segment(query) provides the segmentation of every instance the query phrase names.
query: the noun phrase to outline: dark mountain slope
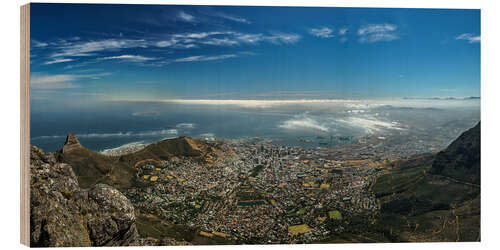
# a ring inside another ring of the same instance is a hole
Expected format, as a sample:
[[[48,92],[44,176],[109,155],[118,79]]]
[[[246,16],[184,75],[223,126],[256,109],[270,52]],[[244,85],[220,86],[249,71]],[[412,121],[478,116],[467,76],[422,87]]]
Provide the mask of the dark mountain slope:
[[[480,122],[478,124],[461,135],[444,150],[437,154],[433,163],[430,173],[450,177],[457,180],[471,183],[480,184]]]
[[[374,227],[376,231],[381,231],[387,237],[395,241],[478,241],[480,237],[480,189],[479,184],[480,164],[480,152],[479,148],[480,136],[480,123],[473,128],[465,132],[445,149],[436,156],[433,161],[404,160],[399,162],[391,171],[379,177],[372,189],[379,201],[380,207],[380,217]],[[421,161],[422,165],[414,164]]]

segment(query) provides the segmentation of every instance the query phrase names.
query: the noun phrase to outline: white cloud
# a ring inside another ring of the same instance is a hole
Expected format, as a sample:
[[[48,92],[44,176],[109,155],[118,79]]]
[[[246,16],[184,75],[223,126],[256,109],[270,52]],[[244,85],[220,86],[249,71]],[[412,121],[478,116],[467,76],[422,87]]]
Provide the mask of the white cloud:
[[[77,63],[73,63],[65,66],[64,69],[69,69],[86,66],[104,60],[116,60],[133,62],[143,66],[163,66],[171,62],[194,61],[206,61],[221,60],[236,57],[241,54],[229,54],[217,56],[203,56],[205,55],[177,59],[157,58],[138,55],[125,54],[114,56],[103,55],[104,52],[119,52],[128,49],[133,49],[153,47],[161,48],[184,49],[198,48],[204,46],[238,46],[244,44],[255,45],[261,43],[270,43],[278,45],[291,44],[298,42],[302,36],[292,33],[272,33],[268,34],[256,33],[246,33],[231,31],[212,31],[208,32],[180,33],[166,35],[164,39],[160,40],[152,37],[143,39],[128,39],[118,38],[87,41],[79,39],[61,39],[47,43],[52,52],[49,56],[51,60],[41,63],[46,65],[69,62],[75,61],[75,57],[94,57],[87,60],[82,60]],[[32,58],[38,55],[31,53]]]
[[[257,53],[250,51],[241,51],[243,52],[239,52],[238,54],[243,55],[253,56],[257,55]]]
[[[183,11],[181,11],[178,13],[178,17],[182,20],[186,22],[196,22],[196,18],[194,16]]]
[[[137,62],[142,62],[146,61],[155,60],[156,58],[142,56],[140,55],[122,55],[118,56],[114,56],[99,58],[99,60],[119,60]]]
[[[327,132],[329,131],[328,127],[323,124],[321,124],[316,120],[312,118],[307,116],[304,114],[305,115],[300,115],[296,116],[292,119],[285,121],[281,124],[278,126],[281,128],[292,130],[318,130],[323,132]]]
[[[291,44],[295,43],[299,41],[301,37],[297,34],[277,33],[276,34],[269,36],[265,36],[264,39],[271,42],[271,43],[278,44]]]
[[[176,62],[184,62],[203,61],[207,61],[222,60],[232,58],[234,58],[238,56],[235,54],[223,54],[225,55],[209,56],[202,55],[196,56],[192,56],[183,58],[179,58],[174,60]]]
[[[187,33],[177,34],[170,35],[170,38],[165,40],[159,41],[154,43],[155,46],[160,47],[182,48],[186,49],[187,48],[192,48],[199,47],[195,43],[201,44],[218,45],[233,45],[236,43],[231,43],[228,38],[213,38],[213,36],[222,35],[226,35],[234,33],[232,32],[221,32],[216,31],[212,32]]]
[[[132,116],[159,116],[160,114],[159,112],[151,111],[147,111],[143,112],[136,112],[132,113]]]
[[[305,99],[275,100],[252,100],[230,99],[157,99],[153,100],[158,102],[177,103],[185,104],[202,105],[231,105],[240,107],[251,108],[267,108],[275,106],[295,104],[305,104],[312,105],[319,104],[317,105],[326,104],[337,104],[356,103],[359,101],[353,100],[327,99]],[[148,100],[132,99],[134,100],[125,100],[128,101],[152,101]]]
[[[230,35],[235,33],[236,32],[228,31],[213,31],[209,32],[192,33],[182,34],[177,34],[173,36],[178,37],[182,37],[196,39],[200,39],[205,38],[210,36],[219,35]]]
[[[35,75],[31,77],[31,84],[41,84],[55,82],[60,82],[71,81],[77,78],[73,75],[65,74],[59,74],[57,75],[37,76]]]
[[[260,42],[260,41],[264,40],[264,35],[262,34],[252,34],[238,33],[235,35],[235,39],[241,42],[247,43],[251,43],[251,44]]]
[[[44,65],[48,65],[52,64],[61,63],[73,61],[73,59],[67,58],[56,58],[56,59],[43,63]]]
[[[180,48],[181,49],[193,48],[197,48],[198,46],[193,43],[195,41],[192,39],[185,38],[181,39],[171,38],[172,39],[159,41],[153,44],[158,47]]]
[[[382,41],[390,41],[399,39],[399,36],[396,34],[397,26],[393,24],[389,24],[369,24],[362,27],[358,30],[359,41],[362,42],[370,43]]]
[[[248,19],[231,15],[219,12],[220,13],[216,13],[216,15],[222,18],[237,22],[249,24],[251,23]]]
[[[385,129],[398,130],[404,130],[404,128],[400,127],[400,124],[396,122],[383,121],[370,116],[362,117],[355,117],[354,116],[344,119],[338,119],[337,122],[342,123],[349,127],[357,127],[362,129],[369,134],[373,134],[381,131]]]
[[[277,33],[266,35],[259,33],[245,33],[229,31],[215,31],[211,32],[190,33],[180,34],[173,34],[170,39],[162,41],[156,43],[156,46],[163,47],[179,47],[188,44],[202,44],[218,46],[229,46],[238,45],[242,43],[251,44],[256,44],[260,42],[268,42],[276,44],[288,44],[297,42],[300,38],[299,34]]]
[[[48,43],[42,42],[36,40],[32,40],[33,46],[34,47],[44,47],[48,46]]]
[[[88,74],[83,74],[79,75],[75,74],[65,74],[45,75],[37,73],[33,73],[31,76],[30,83],[31,88],[36,89],[54,89],[75,88],[79,88],[80,86],[74,83],[76,81],[80,79],[99,79],[105,76],[110,75],[110,73]]]
[[[465,40],[469,42],[470,43],[477,43],[481,41],[480,36],[474,36],[470,33],[459,34],[455,39],[458,40]]]
[[[170,47],[176,44],[177,44],[178,40],[174,39],[169,39],[171,40],[167,40],[156,42],[155,46],[156,45],[158,47]]]
[[[96,55],[92,52],[108,51],[119,50],[127,48],[135,48],[142,47],[144,48],[149,47],[147,41],[143,39],[136,40],[124,39],[107,39],[105,40],[95,41],[79,42],[71,43],[64,45],[60,47],[59,51],[51,55],[51,57],[60,57],[89,56]]]
[[[238,45],[239,43],[238,41],[229,39],[230,38],[214,38],[201,42],[202,43],[207,45],[222,46],[231,46]]]
[[[180,123],[175,126],[178,128],[191,129],[195,127],[195,124],[191,123]]]
[[[329,38],[334,37],[333,32],[333,30],[327,27],[323,27],[319,28],[314,28],[309,30],[310,34],[311,34],[314,36],[322,38]]]
[[[364,26],[358,30],[358,34],[360,35],[376,33],[381,33],[395,31],[397,28],[398,27],[392,24],[370,24]]]
[[[203,45],[218,46],[236,46],[242,44],[257,44],[261,42],[266,42],[279,45],[284,44],[293,44],[300,40],[300,35],[291,33],[279,33],[263,34],[259,33],[255,34],[230,31],[213,31],[209,32],[185,33],[167,35],[164,39],[160,40],[152,38],[142,39],[129,39],[117,38],[100,40],[86,41],[72,39],[66,40],[61,39],[57,41],[48,43],[36,42],[44,45],[48,44],[53,51],[50,57],[55,59],[46,63],[47,64],[59,63],[73,61],[72,57],[82,57],[97,56],[102,52],[117,52],[126,49],[156,47],[165,48],[184,49],[197,48]],[[140,62],[149,61],[148,57],[135,56],[131,55],[123,55],[121,58],[117,57],[103,57],[105,60],[118,59]],[[33,57],[37,55],[32,53]],[[89,61],[84,62],[89,64]]]
[[[71,82],[77,78],[73,75],[65,74],[61,74],[57,75],[50,75],[42,76],[32,75],[30,82],[31,84],[31,88],[36,89],[50,89],[73,88],[78,88],[79,86]]]
[[[200,137],[207,139],[212,139],[216,136],[215,135],[214,133],[202,133],[204,134],[200,134]]]
[[[343,27],[345,28],[341,28],[338,30],[338,34],[341,35],[346,35],[348,31],[348,28]]]

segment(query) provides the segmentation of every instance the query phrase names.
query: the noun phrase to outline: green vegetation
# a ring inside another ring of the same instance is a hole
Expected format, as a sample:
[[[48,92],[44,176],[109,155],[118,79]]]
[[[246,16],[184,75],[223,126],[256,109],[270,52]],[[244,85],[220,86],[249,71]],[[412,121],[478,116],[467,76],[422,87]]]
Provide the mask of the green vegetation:
[[[296,235],[296,234],[300,234],[308,232],[312,230],[307,224],[301,224],[299,225],[289,226],[288,229],[289,234]]]
[[[330,219],[339,220],[343,219],[342,218],[342,216],[340,212],[341,211],[335,210],[331,210],[333,211],[329,211],[328,214]]]
[[[73,192],[69,191],[62,191],[61,193],[66,199],[70,199],[73,198],[74,195]]]
[[[304,209],[300,209],[295,213],[298,215],[302,215],[306,213],[306,210]]]
[[[426,172],[430,169],[430,166],[420,166],[407,169],[400,170],[396,170],[389,173],[383,175],[378,178],[375,184],[372,188],[372,191],[375,193],[376,197],[380,197],[396,193],[400,193],[406,190],[417,183],[416,182],[420,179],[424,177]]]

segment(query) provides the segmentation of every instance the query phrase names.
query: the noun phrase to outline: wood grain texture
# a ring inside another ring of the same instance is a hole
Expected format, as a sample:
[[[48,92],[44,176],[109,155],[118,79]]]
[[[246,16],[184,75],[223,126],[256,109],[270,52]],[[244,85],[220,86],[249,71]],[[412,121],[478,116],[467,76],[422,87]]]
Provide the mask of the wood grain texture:
[[[21,156],[21,172],[21,200],[21,219],[20,228],[21,232],[20,239],[21,243],[27,246],[30,246],[30,168],[30,158],[29,154],[30,150],[30,96],[30,4],[21,6],[20,49],[20,81],[20,92],[21,136],[20,148]]]

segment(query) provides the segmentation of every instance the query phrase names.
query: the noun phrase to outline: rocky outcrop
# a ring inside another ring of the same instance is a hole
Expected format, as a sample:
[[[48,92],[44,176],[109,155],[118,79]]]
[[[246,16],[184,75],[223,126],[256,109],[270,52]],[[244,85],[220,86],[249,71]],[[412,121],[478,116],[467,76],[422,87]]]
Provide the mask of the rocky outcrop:
[[[79,185],[84,188],[88,188],[93,186],[99,182],[109,184],[113,184],[104,180],[103,180],[112,170],[116,165],[117,157],[110,157],[90,150],[82,146],[75,135],[68,133],[64,146],[55,153],[57,161],[71,165],[78,179]]]
[[[130,201],[116,189],[104,184],[97,184],[88,189],[81,189],[71,166],[64,163],[57,162],[54,154],[45,154],[39,149],[31,146],[30,227],[30,242],[33,247],[49,246],[53,247],[62,246],[103,246],[136,245],[138,241],[138,235],[135,222],[134,208]],[[70,145],[80,145],[77,141]],[[73,139],[68,136],[68,140]]]
[[[62,149],[63,154],[64,153],[68,153],[74,150],[78,149],[82,149],[83,147],[80,143],[75,135],[70,133],[71,134],[68,134],[64,145]]]

